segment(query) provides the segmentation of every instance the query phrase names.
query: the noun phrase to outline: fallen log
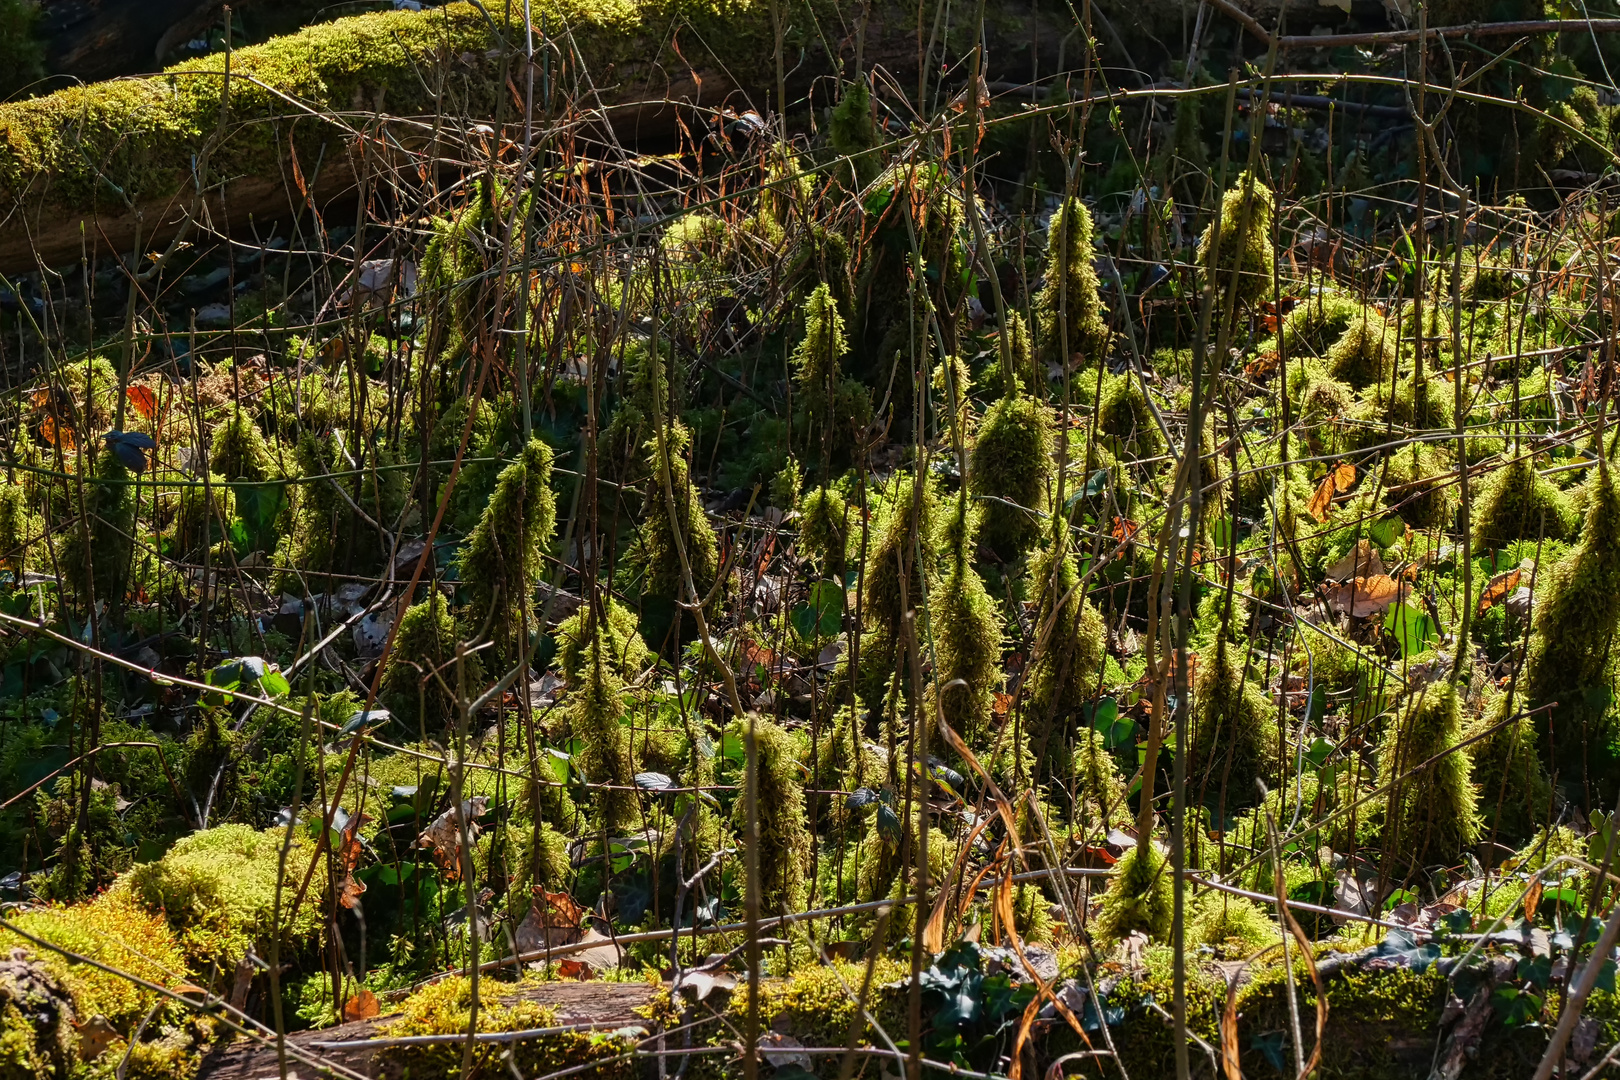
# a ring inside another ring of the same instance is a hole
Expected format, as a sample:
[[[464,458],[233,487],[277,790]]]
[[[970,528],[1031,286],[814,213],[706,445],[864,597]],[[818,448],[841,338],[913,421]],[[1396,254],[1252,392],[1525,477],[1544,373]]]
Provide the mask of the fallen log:
[[[156,74],[71,88],[0,107],[0,273],[63,265],[98,250],[105,255],[158,247],[198,222],[223,233],[347,201],[392,169],[418,174],[463,163],[481,151],[469,123],[504,121],[506,138],[523,131],[530,69],[522,5],[453,4],[437,9],[375,13],[342,19],[259,45],[187,61]],[[567,114],[592,121],[624,145],[674,139],[680,110],[712,111],[727,103],[764,110],[777,93],[777,52],[771,0],[541,0],[533,4],[533,107],[537,123]],[[859,30],[827,0],[811,0],[781,17],[789,103],[805,101],[813,81],[854,58]],[[999,72],[1050,71],[1072,16],[1054,0],[1007,7],[988,33],[991,60]],[[914,86],[919,61],[917,9],[897,0],[876,0],[864,26],[863,67],[884,66],[901,86]],[[960,29],[942,35],[930,69],[965,56],[974,37]]]

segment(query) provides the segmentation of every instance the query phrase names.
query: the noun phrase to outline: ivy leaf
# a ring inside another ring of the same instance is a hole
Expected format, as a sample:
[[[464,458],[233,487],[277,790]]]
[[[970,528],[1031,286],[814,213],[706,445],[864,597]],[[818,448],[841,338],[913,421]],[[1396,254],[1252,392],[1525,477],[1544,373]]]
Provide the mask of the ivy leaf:
[[[894,810],[886,804],[880,803],[877,812],[877,824],[879,833],[887,845],[893,847],[898,846],[901,836],[901,827],[900,820]]]
[[[849,792],[846,798],[846,804],[853,808],[861,808],[879,802],[879,796],[873,789],[862,787]]]
[[[1542,998],[1535,994],[1510,985],[1497,988],[1492,994],[1491,1005],[1505,1027],[1516,1027],[1535,1023],[1539,1018],[1543,1004]]]
[[[1374,956],[1409,968],[1418,973],[1426,971],[1440,956],[1440,948],[1432,943],[1419,944],[1410,932],[1400,929],[1392,929],[1376,949]]]
[[[672,779],[663,773],[655,772],[643,772],[635,774],[633,779],[636,786],[643,789],[657,791],[669,788],[674,786]]]

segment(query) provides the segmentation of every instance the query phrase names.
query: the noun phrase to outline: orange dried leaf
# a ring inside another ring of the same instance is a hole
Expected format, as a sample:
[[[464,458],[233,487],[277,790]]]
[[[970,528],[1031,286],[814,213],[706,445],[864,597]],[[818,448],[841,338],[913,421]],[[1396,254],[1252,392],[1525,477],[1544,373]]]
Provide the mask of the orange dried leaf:
[[[144,386],[133,385],[126,388],[126,394],[131,405],[140,415],[149,420],[155,419],[158,409],[157,395],[149,388]]]
[[[1324,592],[1330,606],[1349,613],[1356,618],[1365,618],[1381,613],[1392,604],[1404,601],[1413,586],[1404,581],[1398,582],[1383,573],[1364,577],[1357,577],[1343,584],[1326,586]]]
[[[76,449],[77,445],[73,429],[70,424],[59,424],[54,416],[46,415],[40,422],[40,435],[47,443],[64,451],[70,452]]]
[[[1010,710],[1013,700],[1013,695],[1002,692],[995,692],[993,696],[992,711],[995,716],[1005,716]]]
[[[1330,472],[1320,483],[1311,498],[1307,506],[1307,511],[1317,522],[1326,522],[1330,514],[1332,501],[1337,489],[1335,474]]]
[[[370,1019],[380,1014],[380,1002],[374,993],[368,989],[362,988],[359,992],[348,1000],[344,1006],[344,1020],[350,1022]]]
[[[1127,518],[1115,516],[1112,522],[1111,534],[1113,538],[1122,543],[1130,542],[1141,529],[1141,525]]]
[[[1480,598],[1478,609],[1478,613],[1482,615],[1490,608],[1510,594],[1518,586],[1522,573],[1520,567],[1498,575],[1490,581]]]
[[[1334,479],[1337,493],[1344,493],[1356,483],[1357,471],[1355,465],[1348,462],[1340,462],[1334,469],[1332,475]]]

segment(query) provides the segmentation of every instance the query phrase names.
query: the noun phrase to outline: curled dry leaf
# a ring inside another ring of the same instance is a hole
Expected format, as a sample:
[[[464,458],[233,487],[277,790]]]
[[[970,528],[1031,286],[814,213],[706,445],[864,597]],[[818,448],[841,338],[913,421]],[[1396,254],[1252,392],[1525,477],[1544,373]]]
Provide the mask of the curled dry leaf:
[[[1345,583],[1325,586],[1324,595],[1330,608],[1348,613],[1355,618],[1367,618],[1381,613],[1393,604],[1403,602],[1410,593],[1412,586],[1409,582],[1394,580],[1384,573],[1365,577],[1356,577]]]
[[[1501,601],[1516,589],[1523,573],[1518,567],[1491,579],[1481,596],[1478,607],[1478,613],[1482,615],[1497,603]]]
[[[343,1012],[345,1021],[351,1022],[369,1019],[379,1015],[380,1005],[378,998],[371,990],[362,987],[359,992],[346,1001]]]
[[[1333,581],[1343,581],[1357,577],[1373,577],[1387,573],[1378,550],[1366,539],[1360,539],[1354,549],[1335,562],[1326,572],[1326,578]]]
[[[1307,506],[1307,512],[1319,522],[1326,522],[1331,513],[1331,504],[1336,495],[1343,493],[1356,484],[1356,467],[1348,462],[1340,462],[1323,478],[1314,492]]]
[[[460,836],[456,808],[451,807],[439,815],[418,837],[416,845],[431,851],[436,862],[452,881],[460,875]],[[481,830],[475,820],[486,811],[489,800],[488,796],[476,796],[461,803],[461,817],[465,820],[469,841],[476,840]]]

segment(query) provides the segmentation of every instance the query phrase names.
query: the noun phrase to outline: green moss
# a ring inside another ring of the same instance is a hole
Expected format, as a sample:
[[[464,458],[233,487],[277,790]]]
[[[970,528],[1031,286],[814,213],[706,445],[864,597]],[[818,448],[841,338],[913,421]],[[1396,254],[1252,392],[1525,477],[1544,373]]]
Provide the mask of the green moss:
[[[44,970],[15,955],[10,961],[0,961],[0,1080],[68,1080],[76,1058],[73,1025],[76,1019],[70,993]]]
[[[1140,458],[1153,456],[1163,450],[1163,439],[1146,397],[1136,377],[1129,370],[1121,374],[1105,377],[1100,401],[1097,408],[1096,419],[1098,431],[1112,436],[1119,451]]]
[[[211,443],[209,466],[227,480],[262,483],[277,477],[275,461],[264,435],[250,417],[240,409],[232,409],[231,415],[214,429]]]
[[[1452,865],[1477,844],[1479,837],[1477,798],[1471,775],[1471,760],[1466,754],[1453,752],[1463,733],[1457,690],[1450,682],[1439,682],[1409,695],[1398,711],[1399,720],[1386,733],[1380,747],[1380,785],[1399,781],[1388,797],[1384,830],[1387,850],[1402,864],[1412,868],[1435,864]]]
[[[1322,356],[1359,321],[1364,319],[1365,305],[1352,296],[1333,289],[1319,289],[1296,304],[1284,319],[1280,331],[1280,343],[1286,345],[1288,357]]]
[[[823,575],[841,581],[848,564],[853,529],[858,525],[858,515],[835,488],[821,487],[808,492],[801,501],[799,524],[799,543],[801,551]]]
[[[531,595],[543,569],[542,550],[551,541],[555,523],[555,497],[550,486],[553,453],[548,446],[536,439],[530,441],[519,459],[500,473],[492,499],[458,555],[459,574],[468,596],[467,620],[481,630],[487,626],[489,639],[495,643],[498,661],[508,665],[516,662],[536,624]]]
[[[1539,475],[1530,456],[1517,456],[1488,474],[1474,502],[1474,543],[1480,549],[1502,549],[1515,541],[1543,539],[1564,540],[1573,534],[1575,521],[1568,497],[1549,480]]]
[[[0,488],[0,571],[9,572],[17,581],[28,567],[39,560],[34,548],[44,539],[45,526],[29,505],[26,488],[20,484],[12,483]]]
[[[1415,443],[1391,453],[1384,481],[1386,502],[1414,529],[1437,527],[1445,529],[1453,525],[1460,502],[1460,487],[1452,473],[1451,463],[1444,453],[1427,443]]]
[[[164,915],[195,971],[206,972],[215,964],[228,971],[251,948],[264,956],[271,934],[279,930],[272,921],[279,878],[282,896],[280,933],[284,944],[295,949],[307,943],[323,920],[319,895],[308,896],[295,915],[290,912],[291,899],[297,892],[314,850],[313,844],[296,832],[288,854],[285,877],[278,874],[286,829],[272,828],[260,831],[246,825],[230,824],[192,833],[180,839],[160,861],[137,866],[115,884],[113,894],[126,894],[145,909]]]
[[[1589,486],[1587,516],[1575,547],[1545,573],[1545,583],[1538,586],[1533,618],[1533,630],[1523,683],[1526,707],[1536,709],[1557,701],[1557,707],[1537,715],[1546,762],[1562,776],[1594,784],[1597,791],[1612,789],[1617,778],[1606,707],[1609,698],[1611,640],[1620,622],[1620,503],[1608,465],[1604,461]]]
[[[446,601],[436,588],[431,588],[428,598],[408,608],[400,620],[381,684],[381,696],[395,717],[411,731],[426,734],[454,724],[458,716],[457,697],[464,682],[469,694],[480,686],[484,670],[477,654],[466,655],[458,672],[457,647],[463,637]]]
[[[90,604],[92,596],[115,610],[121,609],[130,581],[136,514],[135,476],[108,447],[96,452],[91,473],[84,486],[84,513],[75,526],[59,559],[62,574],[81,603]],[[89,454],[81,457],[81,467],[88,462]]]
[[[1002,631],[994,606],[971,560],[978,514],[969,514],[965,496],[957,500],[955,537],[949,551],[949,567],[939,588],[929,597],[935,681],[928,692],[937,698],[940,714],[971,744],[979,743],[991,725],[994,688],[1001,682]],[[966,686],[950,685],[960,679]]]
[[[1125,785],[1113,756],[1107,750],[1104,736],[1093,728],[1080,726],[1075,733],[1075,747],[1071,759],[1071,789],[1074,793],[1073,833],[1085,843],[1094,843],[1105,834],[1110,827],[1126,823],[1131,817]]]
[[[1101,907],[1092,924],[1093,935],[1102,942],[1117,941],[1136,931],[1144,932],[1150,938],[1164,940],[1171,930],[1173,899],[1171,875],[1166,855],[1151,843],[1130,847],[1111,870],[1107,891],[1103,895]]]
[[[1186,934],[1188,946],[1209,946],[1231,959],[1245,958],[1257,951],[1280,940],[1281,935],[1276,922],[1251,899],[1210,890],[1199,895],[1192,903]]]
[[[634,824],[637,813],[633,787],[635,770],[628,734],[621,721],[625,712],[624,683],[609,667],[607,634],[599,626],[587,649],[580,680],[570,690],[564,706],[564,718],[569,732],[584,744],[576,757],[588,782],[613,785],[614,789],[597,789],[595,797],[602,827],[614,832]]]
[[[1472,736],[1484,736],[1466,749],[1472,759],[1472,778],[1477,787],[1482,835],[1494,837],[1497,842],[1511,844],[1522,841],[1552,814],[1552,789],[1541,760],[1534,721],[1523,717],[1504,725],[1506,696],[1497,699],[1496,707],[1487,709],[1468,733]]]
[[[762,916],[804,911],[807,892],[807,877],[811,840],[806,822],[803,784],[800,778],[799,746],[793,735],[769,720],[758,716],[734,721],[728,732],[737,739],[746,739],[751,729],[754,735],[758,765],[757,794],[758,830],[758,869],[760,884],[760,911]],[[732,826],[747,844],[748,827],[746,800],[739,797],[733,805]]]
[[[1216,222],[1211,223],[1199,240],[1196,258],[1206,273],[1216,275],[1218,287],[1224,292],[1230,285],[1232,276],[1236,274],[1236,296],[1240,303],[1253,303],[1270,294],[1273,287],[1274,257],[1272,247],[1273,196],[1271,190],[1257,178],[1245,172],[1223,196],[1218,222],[1219,231],[1217,244]]]
[[[921,607],[924,576],[932,578],[939,556],[932,539],[935,498],[932,486],[925,477],[920,484],[911,475],[897,474],[891,481],[894,498],[888,505],[867,558],[864,579],[863,616],[869,629],[883,633],[891,644],[899,642],[900,626],[903,617],[901,563],[907,567],[906,600],[914,607]]]
[[[680,556],[672,526],[678,526],[698,599],[704,599],[715,582],[718,571],[717,541],[691,477],[686,455],[691,440],[683,425],[673,421],[665,437],[668,480],[675,502],[669,503],[655,443],[649,441],[650,469],[642,511],[643,517],[634,558],[645,573],[645,593],[670,600],[688,601]]]
[[[865,77],[858,77],[845,84],[840,101],[829,113],[826,130],[829,144],[837,155],[853,159],[848,165],[841,167],[838,174],[847,186],[862,187],[876,176],[879,166],[877,156],[870,152],[879,142],[872,111],[870,87]]]
[[[234,493],[222,476],[213,475],[206,488],[200,483],[179,488],[173,536],[177,549],[182,556],[195,554],[225,538],[231,521],[236,513]]]
[[[187,968],[186,960],[173,931],[163,917],[136,904],[127,890],[112,890],[85,904],[40,906],[8,916],[19,929],[46,942],[158,985],[171,985]],[[100,1014],[121,1029],[139,1021],[148,1009],[165,999],[119,975],[85,964],[72,964],[53,951],[37,949],[37,961],[70,991],[76,1011],[85,1018]],[[20,938],[0,930],[0,947],[35,949]]]
[[[1242,649],[1220,633],[1210,650],[1201,650],[1194,688],[1187,776],[1189,790],[1198,792],[1203,802],[1230,808],[1249,805],[1260,796],[1254,781],[1274,783],[1280,770],[1281,737],[1275,707],[1262,690],[1246,679]]]
[[[977,433],[972,452],[969,483],[971,493],[982,503],[983,540],[1005,559],[1029,549],[1039,537],[1048,500],[1048,487],[1053,471],[1053,425],[1048,410],[1033,398],[1007,395],[992,405]]]
[[[604,603],[605,629],[600,637],[604,659],[612,672],[622,679],[631,680],[652,662],[652,654],[638,631],[635,613],[611,597]],[[580,610],[558,625],[555,631],[557,646],[557,663],[565,678],[572,684],[578,680],[590,659],[591,644],[596,637],[591,606],[583,605]]]
[[[1354,315],[1326,353],[1327,372],[1333,378],[1357,388],[1387,381],[1396,367],[1395,330],[1376,311],[1364,310]]]
[[[1049,756],[1057,752],[1062,731],[1067,730],[1081,710],[1101,689],[1106,635],[1101,614],[1081,589],[1078,568],[1073,554],[1065,553],[1059,563],[1055,545],[1042,549],[1030,564],[1030,590],[1035,599],[1035,646],[1029,681],[1029,702],[1026,712],[1030,744],[1039,756]]]
[[[1112,338],[1102,311],[1093,251],[1093,225],[1090,213],[1078,198],[1069,198],[1052,218],[1049,226],[1046,262],[1046,286],[1036,298],[1035,312],[1039,362],[1067,370],[1071,365],[1071,357],[1078,355],[1082,362],[1099,362],[1107,357]]]

